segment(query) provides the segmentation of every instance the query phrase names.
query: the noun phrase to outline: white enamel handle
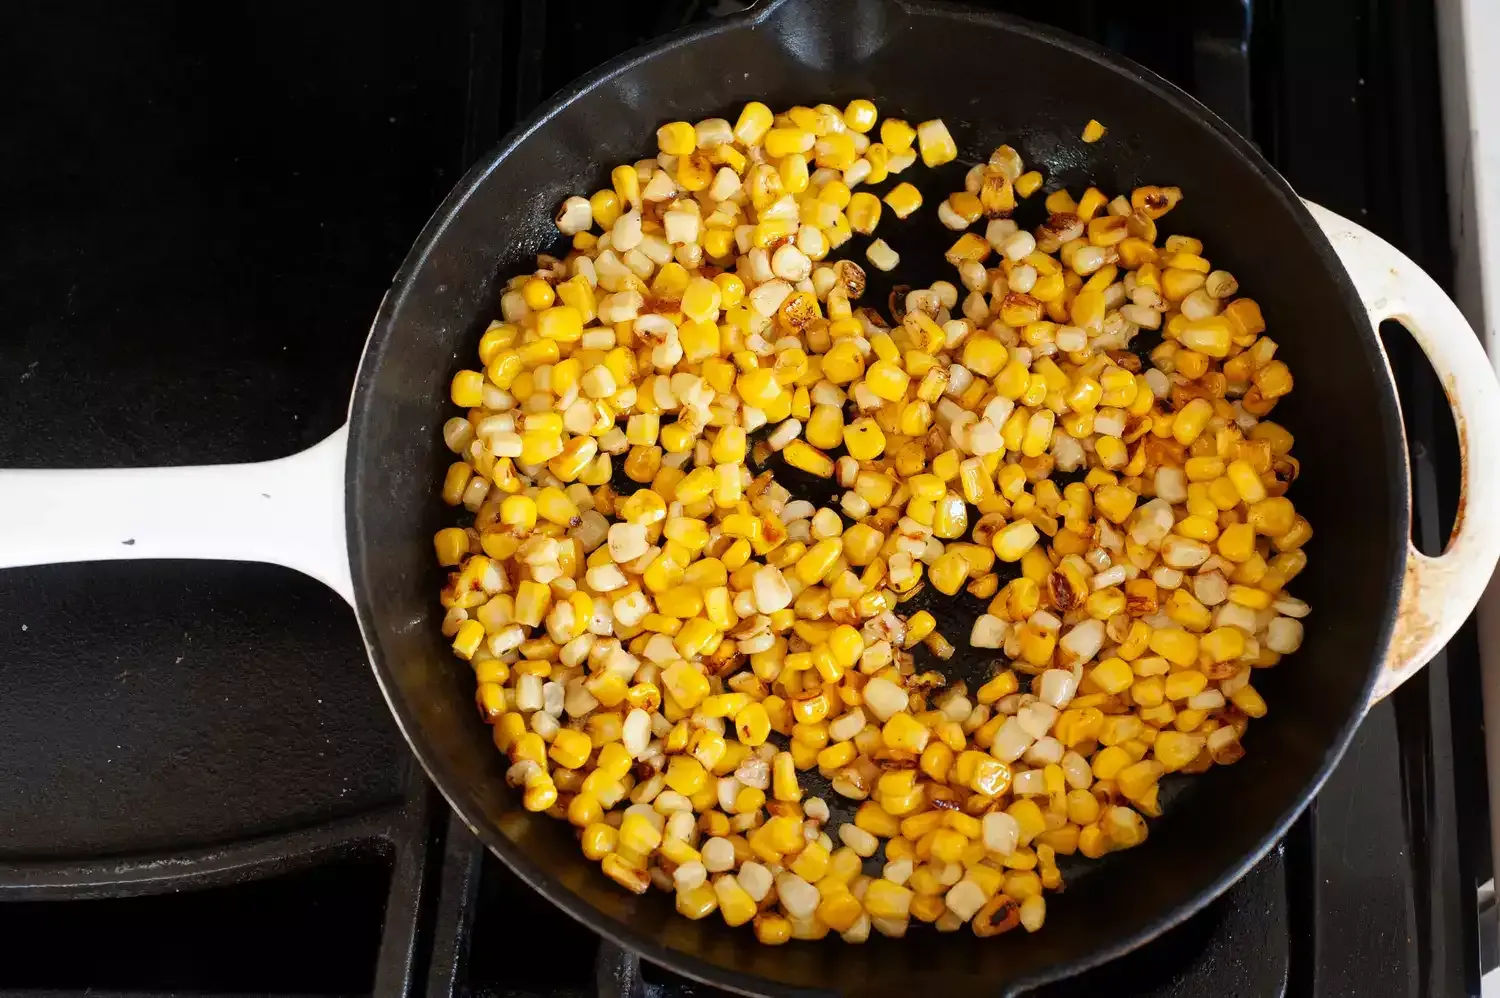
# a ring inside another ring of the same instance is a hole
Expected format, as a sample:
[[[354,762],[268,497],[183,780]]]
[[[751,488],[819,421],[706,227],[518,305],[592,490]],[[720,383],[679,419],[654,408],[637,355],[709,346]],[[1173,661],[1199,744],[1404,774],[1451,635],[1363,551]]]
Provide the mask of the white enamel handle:
[[[1457,429],[1462,467],[1457,523],[1442,555],[1428,558],[1409,546],[1398,611],[1385,666],[1371,695],[1373,704],[1422,668],[1449,640],[1474,609],[1492,575],[1500,552],[1500,523],[1494,515],[1500,508],[1500,387],[1479,338],[1461,312],[1436,283],[1409,258],[1371,232],[1311,202],[1306,202],[1349,274],[1374,327],[1389,319],[1399,321],[1411,334],[1435,370],[1447,396]]]
[[[344,523],[346,425],[312,447],[288,457],[266,462],[210,466],[71,470],[0,470],[0,569],[32,565],[124,559],[198,559],[266,562],[292,568],[324,582],[351,603],[353,599]]]

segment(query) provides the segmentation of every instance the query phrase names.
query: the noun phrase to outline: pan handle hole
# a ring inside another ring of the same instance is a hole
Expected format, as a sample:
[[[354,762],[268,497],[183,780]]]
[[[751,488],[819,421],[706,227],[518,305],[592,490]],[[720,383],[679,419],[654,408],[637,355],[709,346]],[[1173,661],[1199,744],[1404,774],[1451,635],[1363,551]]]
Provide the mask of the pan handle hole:
[[[1412,541],[1419,551],[1432,557],[1441,554],[1453,528],[1458,511],[1461,476],[1461,462],[1456,425],[1441,382],[1410,333],[1396,320],[1388,320],[1380,326],[1381,337],[1389,357],[1396,384],[1406,436],[1412,493]]]

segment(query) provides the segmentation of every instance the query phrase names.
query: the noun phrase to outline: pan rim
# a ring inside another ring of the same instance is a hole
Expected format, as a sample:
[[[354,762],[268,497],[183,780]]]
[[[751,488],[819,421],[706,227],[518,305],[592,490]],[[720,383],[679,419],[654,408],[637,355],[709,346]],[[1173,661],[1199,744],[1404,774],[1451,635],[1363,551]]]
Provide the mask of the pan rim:
[[[398,727],[429,777],[467,827],[522,881],[592,931],[647,960],[705,984],[743,994],[802,995],[824,992],[767,978],[750,978],[641,934],[592,905],[518,851],[508,838],[488,823],[460,781],[418,736],[423,726],[400,701],[393,677],[388,673],[368,597],[375,584],[356,533],[361,522],[355,477],[364,449],[364,419],[370,402],[371,346],[393,334],[393,320],[410,289],[410,281],[477,188],[496,167],[573,101],[648,61],[664,56],[679,47],[723,33],[754,28],[800,0],[771,0],[745,12],[681,30],[624,53],[558,91],[500,141],[462,177],[430,218],[394,277],[371,326],[357,373],[349,411],[350,432],[346,457],[346,535],[360,632],[376,678]],[[1316,221],[1284,177],[1249,142],[1200,101],[1147,68],[1094,42],[1011,15],[925,0],[876,0],[914,16],[969,21],[1067,51],[1141,87],[1149,96],[1193,118],[1256,172],[1296,221],[1323,265],[1350,318],[1368,328],[1369,319],[1348,275]],[[1274,819],[1256,844],[1188,900],[1164,912],[1137,931],[1075,959],[1003,982],[1002,994],[1013,995],[1102,966],[1192,918],[1244,876],[1284,838],[1290,826],[1316,796],[1348,748],[1366,711],[1354,710],[1326,747],[1317,769],[1295,803]],[[1362,689],[1365,704],[1388,654],[1399,599],[1410,526],[1409,472],[1404,431],[1390,365],[1378,336],[1372,328],[1363,341],[1365,362],[1374,368],[1379,385],[1378,430],[1395,474],[1388,477],[1386,500],[1395,512],[1385,542],[1389,548],[1384,605],[1380,607],[1376,647]]]

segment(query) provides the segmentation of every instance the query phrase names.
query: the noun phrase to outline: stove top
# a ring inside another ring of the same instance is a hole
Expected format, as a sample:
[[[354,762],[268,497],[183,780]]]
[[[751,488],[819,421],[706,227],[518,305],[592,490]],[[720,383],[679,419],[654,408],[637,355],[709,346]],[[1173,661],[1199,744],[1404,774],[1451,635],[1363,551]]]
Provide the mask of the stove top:
[[[463,170],[550,92],[606,59],[683,24],[738,8],[736,1],[665,0],[649,5],[461,0],[452,4],[233,2],[210,9],[171,1],[132,10],[85,0],[53,0],[0,11],[0,52],[14,106],[0,178],[12,198],[0,242],[0,295],[9,319],[0,341],[0,463],[10,468],[256,461],[306,448],[339,426],[370,317],[412,238]],[[180,994],[677,995],[713,993],[607,946],[520,884],[452,818],[413,764],[370,679],[352,614],[329,590],[292,572],[256,565],[162,562],[55,566],[0,574],[0,994]],[[1495,929],[1479,888],[1491,879],[1485,761],[1468,734],[1482,729],[1475,636],[1466,629],[1434,665],[1371,713],[1343,764],[1283,844],[1201,916],[1101,971],[1044,989],[1043,995],[1193,996],[1478,994],[1481,973],[1496,963]],[[1145,8],[1087,0],[992,4],[1106,43],[1185,87],[1258,144],[1301,193],[1384,234],[1444,282],[1452,279],[1433,9],[1361,0],[1255,0],[1175,0]],[[1439,548],[1455,509],[1457,448],[1439,386],[1398,329],[1387,335],[1412,441],[1419,547]],[[579,959],[539,961],[563,945]]]

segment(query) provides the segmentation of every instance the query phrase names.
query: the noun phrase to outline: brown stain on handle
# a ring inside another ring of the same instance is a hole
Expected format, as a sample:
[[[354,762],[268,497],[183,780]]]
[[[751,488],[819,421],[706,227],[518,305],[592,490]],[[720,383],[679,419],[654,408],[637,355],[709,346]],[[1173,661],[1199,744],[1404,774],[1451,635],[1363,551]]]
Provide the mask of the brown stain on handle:
[[[1432,645],[1439,625],[1423,610],[1419,594],[1424,584],[1423,573],[1418,557],[1409,557],[1404,571],[1395,621],[1384,667],[1371,697],[1372,704],[1386,697],[1427,663],[1419,658]],[[1449,545],[1462,528],[1467,506],[1468,458],[1464,418],[1453,388],[1453,380],[1450,376],[1443,386],[1455,423],[1459,447],[1461,485],[1454,525],[1449,537]]]
[[[1416,559],[1409,559],[1406,565],[1398,605],[1397,617],[1388,648],[1385,667],[1372,694],[1372,702],[1382,699],[1418,670],[1415,660],[1432,641],[1437,629],[1436,623],[1422,610],[1420,601],[1417,597],[1423,583],[1421,570]]]
[[[1448,539],[1449,544],[1458,536],[1464,524],[1467,507],[1468,458],[1466,424],[1455,393],[1456,382],[1451,374],[1445,381],[1443,387],[1453,418],[1457,437],[1460,463],[1460,488],[1453,526]]]

